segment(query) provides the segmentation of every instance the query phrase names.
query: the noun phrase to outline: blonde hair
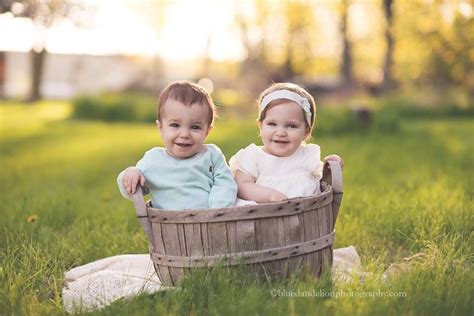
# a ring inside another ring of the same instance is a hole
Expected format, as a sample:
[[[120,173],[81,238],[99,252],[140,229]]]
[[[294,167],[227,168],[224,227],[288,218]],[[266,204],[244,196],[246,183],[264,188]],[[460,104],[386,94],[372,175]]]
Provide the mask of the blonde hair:
[[[275,91],[282,90],[288,90],[294,92],[307,99],[310,105],[311,119],[311,124],[308,125],[308,121],[306,124],[309,130],[309,135],[310,135],[315,124],[316,112],[316,105],[313,97],[302,87],[298,85],[291,83],[285,82],[287,83],[274,83],[260,94],[258,101],[258,105],[260,105],[265,96]],[[257,120],[261,122],[265,119],[267,110],[271,107],[288,101],[285,99],[277,99],[272,101],[261,111]]]
[[[179,102],[187,106],[190,106],[194,104],[198,104],[201,106],[207,106],[209,110],[209,126],[212,126],[216,113],[215,106],[212,99],[207,91],[201,86],[195,83],[188,81],[176,81],[167,86],[161,93],[158,99],[157,110],[157,119],[161,122],[163,107],[167,100],[171,99]]]

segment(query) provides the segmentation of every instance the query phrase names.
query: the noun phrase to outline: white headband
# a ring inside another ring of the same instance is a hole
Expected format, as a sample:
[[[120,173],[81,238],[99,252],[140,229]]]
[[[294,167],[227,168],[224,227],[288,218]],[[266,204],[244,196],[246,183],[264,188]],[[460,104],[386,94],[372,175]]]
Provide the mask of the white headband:
[[[278,99],[285,99],[293,101],[296,103],[304,110],[306,119],[308,126],[311,126],[311,117],[312,119],[311,111],[311,107],[309,102],[307,98],[303,97],[297,93],[289,90],[278,90],[270,93],[263,98],[260,104],[259,109],[259,116],[268,105],[272,101]]]

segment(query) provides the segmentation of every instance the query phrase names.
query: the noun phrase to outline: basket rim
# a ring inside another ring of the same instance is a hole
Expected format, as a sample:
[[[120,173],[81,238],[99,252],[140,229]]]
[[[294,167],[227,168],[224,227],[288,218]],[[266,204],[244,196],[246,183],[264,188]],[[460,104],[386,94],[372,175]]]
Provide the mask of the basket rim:
[[[321,181],[321,186],[322,192],[316,195],[305,197],[298,197],[279,202],[264,203],[255,205],[234,206],[225,208],[205,209],[166,210],[151,207],[150,200],[147,204],[147,209],[149,220],[156,223],[199,223],[212,222],[235,221],[269,217],[274,217],[294,215],[331,204],[333,197],[333,191],[331,186],[325,182]]]

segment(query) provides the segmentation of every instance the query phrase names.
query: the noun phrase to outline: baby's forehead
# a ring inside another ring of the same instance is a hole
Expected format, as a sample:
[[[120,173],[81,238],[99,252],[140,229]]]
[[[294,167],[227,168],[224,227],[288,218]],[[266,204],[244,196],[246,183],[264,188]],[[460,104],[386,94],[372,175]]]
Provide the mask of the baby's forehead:
[[[178,113],[183,111],[183,107],[191,110],[194,112],[205,112],[206,114],[210,112],[211,110],[207,104],[197,102],[190,104],[183,103],[178,100],[168,99],[160,108],[163,114],[165,111],[172,112],[176,112]]]
[[[165,102],[164,106],[160,109],[162,118],[168,120],[181,121],[185,120],[189,120],[193,122],[203,122],[206,124],[208,124],[209,117],[211,112],[209,108],[205,105],[197,103],[186,105],[179,102],[177,103],[171,103]]]

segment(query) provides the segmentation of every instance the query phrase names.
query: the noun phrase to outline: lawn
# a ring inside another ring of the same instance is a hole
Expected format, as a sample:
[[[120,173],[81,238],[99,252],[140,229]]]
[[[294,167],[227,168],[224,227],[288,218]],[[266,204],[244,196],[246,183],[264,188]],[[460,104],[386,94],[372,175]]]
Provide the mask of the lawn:
[[[295,279],[270,283],[254,281],[241,274],[222,272],[206,275],[197,273],[189,277],[179,290],[162,292],[150,296],[142,295],[132,300],[117,302],[96,314],[256,314],[295,315],[319,312],[326,314],[393,314],[472,315],[474,311],[473,235],[474,157],[474,117],[405,120],[396,132],[355,132],[318,136],[317,130],[313,139],[322,147],[323,155],[337,153],[344,158],[344,198],[337,223],[336,247],[356,246],[365,270],[374,273],[372,277],[347,283],[332,284],[329,280]],[[148,252],[146,239],[134,215],[131,203],[120,196],[116,186],[116,177],[123,168],[136,162],[149,147],[161,145],[153,123],[109,123],[73,120],[69,118],[71,110],[68,104],[47,102],[30,106],[0,103],[0,193],[1,224],[0,247],[0,315],[25,314],[31,315],[64,314],[61,298],[64,271],[103,257],[121,254]],[[208,140],[222,148],[227,158],[249,142],[259,142],[254,120],[230,120],[224,116],[217,123]],[[275,289],[307,292],[317,290],[334,293],[405,293],[404,297],[274,297]],[[392,276],[387,283],[376,277],[393,263],[403,263],[404,272]],[[414,259],[408,262],[402,259],[414,255]]]

